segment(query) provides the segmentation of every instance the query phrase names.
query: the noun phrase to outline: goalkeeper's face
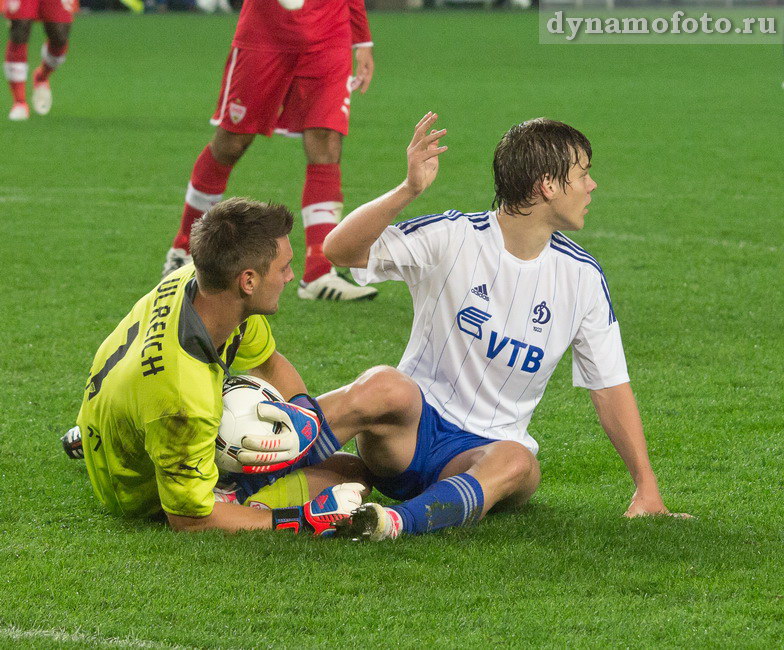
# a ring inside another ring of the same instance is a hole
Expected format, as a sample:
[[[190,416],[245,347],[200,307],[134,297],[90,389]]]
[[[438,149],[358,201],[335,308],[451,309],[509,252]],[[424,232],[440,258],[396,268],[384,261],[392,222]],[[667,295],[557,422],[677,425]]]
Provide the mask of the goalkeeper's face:
[[[290,265],[293,258],[293,251],[287,235],[277,239],[277,255],[271,262],[265,275],[261,276],[261,281],[252,298],[252,313],[266,315],[275,313],[278,309],[279,298],[286,284],[293,280],[294,275]]]

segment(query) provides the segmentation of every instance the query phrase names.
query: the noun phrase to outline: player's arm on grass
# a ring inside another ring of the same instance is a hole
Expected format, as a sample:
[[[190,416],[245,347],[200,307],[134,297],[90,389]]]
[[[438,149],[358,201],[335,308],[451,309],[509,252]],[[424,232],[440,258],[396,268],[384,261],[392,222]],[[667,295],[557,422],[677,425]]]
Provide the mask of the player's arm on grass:
[[[249,370],[248,373],[259,378],[263,379],[273,385],[283,396],[287,400],[295,395],[307,392],[305,384],[295,367],[280,353],[275,350],[268,359],[258,366]]]
[[[324,244],[324,253],[334,265],[358,268],[366,268],[371,247],[402,210],[430,186],[435,179],[438,171],[438,156],[448,148],[440,145],[439,138],[446,134],[446,129],[436,131],[431,129],[437,118],[436,113],[428,112],[417,125],[412,139],[407,149],[407,175],[405,180],[394,189],[368,203],[364,204],[346,216],[328,236]]]
[[[659,491],[657,480],[650,463],[640,415],[630,384],[626,382],[612,387],[589,391],[601,424],[634,480],[636,489],[625,515],[631,517],[646,515],[664,514],[683,517],[689,515],[670,513],[664,504]]]
[[[272,518],[270,510],[246,507],[238,504],[216,502],[211,513],[205,516],[199,517],[184,516],[167,513],[168,522],[175,531],[193,532],[212,529],[223,530],[229,532],[236,532],[241,530],[272,529]]]

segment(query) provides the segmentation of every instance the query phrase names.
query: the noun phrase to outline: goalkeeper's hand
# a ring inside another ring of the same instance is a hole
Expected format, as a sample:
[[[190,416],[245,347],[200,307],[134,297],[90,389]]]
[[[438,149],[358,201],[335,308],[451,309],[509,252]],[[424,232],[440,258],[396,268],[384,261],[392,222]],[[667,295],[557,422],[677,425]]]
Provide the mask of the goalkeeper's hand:
[[[313,500],[309,501],[302,506],[274,509],[272,513],[274,530],[290,530],[294,532],[309,532],[316,536],[330,537],[336,533],[335,522],[348,517],[362,504],[362,493],[365,488],[361,483],[344,483],[326,489],[319,493]]]
[[[267,435],[245,435],[242,440],[242,448],[237,455],[237,459],[243,466],[243,473],[270,473],[285,469],[296,463],[306,455],[316,441],[321,430],[320,419],[315,411],[287,402],[262,401],[257,406],[257,415],[259,420],[274,424],[273,432]]]

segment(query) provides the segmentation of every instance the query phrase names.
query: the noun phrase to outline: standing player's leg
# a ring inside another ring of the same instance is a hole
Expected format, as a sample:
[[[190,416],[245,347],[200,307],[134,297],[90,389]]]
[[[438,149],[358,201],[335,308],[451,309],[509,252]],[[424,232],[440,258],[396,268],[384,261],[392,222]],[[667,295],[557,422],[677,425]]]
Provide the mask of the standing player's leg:
[[[308,128],[303,130],[303,146],[307,161],[306,174],[302,197],[302,214],[306,245],[305,267],[298,291],[299,298],[318,300],[355,300],[372,299],[378,294],[374,287],[358,287],[337,274],[323,252],[323,243],[328,235],[341,219],[343,208],[340,161],[343,135],[337,131],[325,128]]]
[[[34,73],[33,78],[33,91],[32,102],[34,111],[42,116],[50,112],[52,105],[52,94],[49,79],[52,73],[65,62],[71,23],[65,22],[43,22],[47,38],[41,49],[41,63]]]
[[[167,256],[162,275],[167,275],[190,261],[190,250],[189,246],[191,226],[211,207],[222,200],[231,171],[255,138],[255,134],[241,134],[229,132],[219,126],[209,144],[202,150],[194,165],[186,192],[180,226]]]
[[[343,204],[340,167],[343,137],[348,133],[350,101],[351,52],[349,48],[333,48],[305,53],[298,58],[292,83],[283,102],[283,110],[277,121],[277,131],[292,136],[302,134],[303,146],[307,164],[302,197],[302,213],[306,244],[305,269],[297,292],[300,298],[314,300],[353,300],[372,299],[378,294],[374,287],[358,287],[336,273],[323,253],[322,246],[327,235],[337,224],[342,216]]]
[[[12,107],[9,113],[9,119],[13,121],[25,120],[29,118],[29,109],[26,99],[26,85],[28,70],[27,54],[28,44],[32,23],[30,19],[12,19],[10,21],[9,38],[6,49],[4,64],[4,72],[10,88],[13,99]]]
[[[187,191],[179,229],[167,254],[162,275],[167,275],[190,261],[189,241],[192,224],[213,205],[221,200],[233,168],[258,134],[271,135],[284,97],[292,81],[296,54],[281,52],[259,52],[232,48],[226,63],[217,108],[210,122],[217,127],[215,135],[199,156],[193,169]]]
[[[343,135],[337,131],[323,128],[312,128],[303,131],[303,146],[307,164],[302,196],[302,214],[306,245],[306,256],[302,281],[309,283],[326,274],[332,269],[331,264],[323,254],[322,245],[327,235],[341,219],[343,208],[340,161]]]

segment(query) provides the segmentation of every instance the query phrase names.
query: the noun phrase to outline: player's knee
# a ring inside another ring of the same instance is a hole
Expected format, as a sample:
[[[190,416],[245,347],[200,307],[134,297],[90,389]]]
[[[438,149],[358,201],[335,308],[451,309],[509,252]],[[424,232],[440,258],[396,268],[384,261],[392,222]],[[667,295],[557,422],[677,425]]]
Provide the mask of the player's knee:
[[[525,446],[513,441],[503,441],[496,443],[498,447],[497,452],[501,454],[504,459],[502,473],[509,494],[524,486],[529,486],[534,483],[538,485],[539,475],[538,462],[532,453]]]
[[[316,128],[314,129],[307,129],[303,134],[303,145],[308,164],[332,164],[340,162],[342,150],[342,136],[339,132],[329,129]]]
[[[11,41],[17,44],[22,44],[28,42],[31,30],[32,21],[26,20],[15,20],[11,22],[9,36]]]
[[[66,23],[49,23],[46,30],[48,39],[52,47],[59,49],[66,47],[68,39],[70,25]]]
[[[210,145],[212,153],[217,162],[225,166],[232,166],[237,163],[248,148],[253,140],[253,136],[248,136],[244,134],[233,134],[222,130],[218,130]]]
[[[416,384],[409,378],[390,366],[378,366],[363,373],[354,383],[350,392],[352,402],[357,410],[361,410],[368,419],[385,420],[404,418],[415,410],[420,400],[419,390]]]

